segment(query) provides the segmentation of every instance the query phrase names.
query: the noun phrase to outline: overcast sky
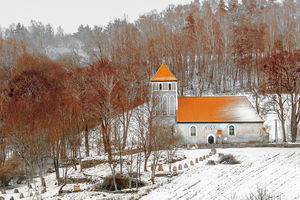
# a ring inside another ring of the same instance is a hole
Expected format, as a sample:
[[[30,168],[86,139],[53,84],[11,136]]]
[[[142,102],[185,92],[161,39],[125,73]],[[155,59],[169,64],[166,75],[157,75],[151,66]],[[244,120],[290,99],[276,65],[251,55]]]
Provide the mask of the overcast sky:
[[[95,25],[104,25],[116,18],[123,18],[125,13],[128,17],[129,21],[133,22],[140,15],[155,9],[160,12],[170,4],[176,4],[174,5],[190,3],[193,0],[0,0],[0,26],[6,28],[11,24],[20,22],[26,26],[30,24],[30,20],[40,21],[45,24],[50,24],[56,28],[60,25],[66,33],[70,33],[75,32],[80,24],[88,24],[93,27]]]

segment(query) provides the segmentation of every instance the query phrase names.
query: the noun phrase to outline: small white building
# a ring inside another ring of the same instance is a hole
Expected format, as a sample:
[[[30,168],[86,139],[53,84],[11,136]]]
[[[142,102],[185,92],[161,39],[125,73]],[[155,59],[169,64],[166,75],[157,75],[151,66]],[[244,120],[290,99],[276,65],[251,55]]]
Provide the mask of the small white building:
[[[181,136],[183,144],[201,144],[206,143],[210,144],[239,143],[268,143],[268,135],[264,128],[264,122],[249,101],[246,96],[218,96],[196,97],[178,97],[177,86],[177,82],[178,80],[164,63],[163,64],[151,80],[152,86],[152,93],[159,101],[160,119],[175,127],[175,135]]]

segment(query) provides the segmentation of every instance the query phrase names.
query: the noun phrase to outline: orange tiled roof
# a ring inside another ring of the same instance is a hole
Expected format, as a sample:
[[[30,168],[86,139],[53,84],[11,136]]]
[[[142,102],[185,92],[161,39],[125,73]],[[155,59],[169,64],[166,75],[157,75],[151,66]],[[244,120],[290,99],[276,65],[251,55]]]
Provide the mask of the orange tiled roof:
[[[215,97],[178,97],[177,122],[264,122],[257,113],[253,106],[245,96],[229,96]]]
[[[151,80],[152,82],[161,81],[177,81],[178,79],[174,76],[165,63],[164,62],[158,70],[157,73],[153,76]]]

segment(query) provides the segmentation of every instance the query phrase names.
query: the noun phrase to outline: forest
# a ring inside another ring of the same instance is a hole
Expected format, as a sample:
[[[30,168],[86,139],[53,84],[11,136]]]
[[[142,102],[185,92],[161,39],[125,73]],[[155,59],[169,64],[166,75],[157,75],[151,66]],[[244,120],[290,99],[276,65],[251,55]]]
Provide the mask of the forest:
[[[164,61],[179,80],[178,96],[191,95],[195,96],[237,94],[244,92],[251,93],[255,99],[257,112],[262,115],[267,112],[275,112],[282,123],[283,142],[287,142],[288,137],[294,143],[299,133],[300,109],[300,0],[284,0],[280,3],[273,0],[227,0],[219,0],[203,1],[195,0],[189,4],[176,6],[171,5],[159,13],[154,10],[141,16],[132,23],[125,19],[116,19],[104,26],[96,26],[80,25],[76,33],[64,33],[63,28],[59,26],[56,31],[51,25],[32,20],[28,27],[19,23],[13,24],[6,28],[0,28],[0,177],[2,184],[6,182],[6,174],[16,166],[23,169],[29,184],[33,171],[37,167],[41,181],[46,169],[45,162],[51,159],[58,179],[62,176],[58,170],[62,163],[75,162],[81,158],[80,145],[85,143],[85,155],[89,157],[89,130],[99,127],[99,155],[102,147],[108,155],[108,160],[113,162],[112,153],[121,152],[130,147],[128,131],[133,116],[140,120],[138,131],[140,146],[144,146],[146,156],[155,144],[149,142],[160,134],[151,122],[153,118],[151,108],[145,111],[136,112],[135,108],[148,102],[151,97],[149,93],[149,80]],[[144,117],[146,111],[148,115],[146,123]]]

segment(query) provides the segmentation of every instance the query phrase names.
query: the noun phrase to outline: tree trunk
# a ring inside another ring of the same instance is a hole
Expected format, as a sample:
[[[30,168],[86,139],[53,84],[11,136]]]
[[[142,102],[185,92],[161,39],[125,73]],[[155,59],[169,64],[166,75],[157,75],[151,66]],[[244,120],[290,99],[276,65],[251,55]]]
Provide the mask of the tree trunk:
[[[85,132],[85,146],[86,152],[85,150],[86,157],[89,157],[89,133],[88,126],[86,123]]]
[[[292,142],[296,142],[297,136],[297,123],[296,114],[296,110],[295,105],[292,104],[291,115],[291,134]]]
[[[58,180],[58,185],[60,185],[60,179],[59,181],[60,176],[59,169],[59,165],[58,160],[56,156],[54,156],[53,159],[53,163],[55,171],[56,177],[57,182]]]
[[[123,174],[123,161],[122,154],[123,156],[122,151],[123,150],[119,149],[119,154],[120,160],[119,158],[120,170],[120,174]]]
[[[286,135],[285,124],[285,120],[283,119],[279,120],[281,121],[282,130],[283,136],[283,142],[286,142]]]
[[[115,189],[115,191],[118,191],[116,180],[115,170],[111,170],[113,171],[112,176]]]
[[[28,169],[25,162],[24,161],[25,175],[28,188],[29,190],[30,188],[30,181]]]
[[[101,154],[101,136],[100,136],[97,142],[97,155],[100,156]]]
[[[297,102],[295,102],[295,99],[296,97],[297,99],[297,95],[296,95],[294,99],[294,94],[290,94],[291,98],[291,134],[292,142],[296,142],[297,136],[297,123],[298,125],[297,120]]]
[[[148,154],[147,156],[145,152],[145,156],[144,167],[144,172],[145,172],[149,171],[147,169],[147,163],[149,158]]]
[[[282,127],[283,138],[283,142],[286,142],[286,133],[285,124],[284,109],[284,104],[282,100],[282,96],[279,94],[278,93],[279,100],[278,104],[279,102],[280,114],[279,119],[280,119]]]

